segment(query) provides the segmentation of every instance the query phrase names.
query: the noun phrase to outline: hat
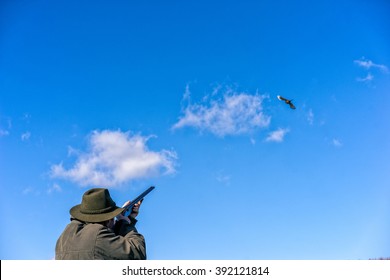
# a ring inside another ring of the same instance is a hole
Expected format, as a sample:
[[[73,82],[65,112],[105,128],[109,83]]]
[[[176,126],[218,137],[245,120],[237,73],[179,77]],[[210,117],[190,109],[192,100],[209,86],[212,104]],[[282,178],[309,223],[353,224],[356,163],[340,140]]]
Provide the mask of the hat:
[[[124,209],[116,206],[116,204],[110,196],[108,189],[100,188],[94,188],[85,192],[82,198],[82,203],[71,208],[70,213],[73,217],[79,220],[87,222],[101,222],[109,220],[121,213]]]

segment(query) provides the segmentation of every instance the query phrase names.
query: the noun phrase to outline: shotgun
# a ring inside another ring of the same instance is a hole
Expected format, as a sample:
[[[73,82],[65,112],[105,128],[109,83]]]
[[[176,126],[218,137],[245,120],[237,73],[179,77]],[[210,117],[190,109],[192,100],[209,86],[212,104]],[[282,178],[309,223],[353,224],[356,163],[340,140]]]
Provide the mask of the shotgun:
[[[154,186],[150,186],[150,187],[134,199],[133,200],[132,199],[130,204],[124,207],[124,211],[122,212],[124,216],[129,216],[131,213],[132,209],[136,203],[137,204],[140,201],[155,188]]]

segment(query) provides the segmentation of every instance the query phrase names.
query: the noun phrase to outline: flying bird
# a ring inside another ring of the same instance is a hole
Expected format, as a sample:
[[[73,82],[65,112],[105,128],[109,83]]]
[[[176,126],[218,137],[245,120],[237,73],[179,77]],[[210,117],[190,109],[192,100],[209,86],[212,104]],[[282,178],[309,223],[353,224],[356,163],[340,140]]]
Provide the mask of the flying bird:
[[[277,98],[282,101],[283,101],[290,106],[291,109],[296,109],[296,108],[292,102],[292,99],[290,100],[278,95]]]

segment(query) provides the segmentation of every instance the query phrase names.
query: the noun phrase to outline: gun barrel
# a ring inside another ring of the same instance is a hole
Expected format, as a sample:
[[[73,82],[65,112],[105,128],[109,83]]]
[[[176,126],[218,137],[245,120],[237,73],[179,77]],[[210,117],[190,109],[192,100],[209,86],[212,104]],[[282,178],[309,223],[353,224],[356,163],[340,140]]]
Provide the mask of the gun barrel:
[[[124,207],[124,211],[123,212],[125,216],[129,215],[131,212],[131,211],[135,204],[136,204],[140,201],[156,187],[152,186],[150,187],[134,199],[132,200],[130,204]],[[130,210],[130,213],[126,213],[129,212]]]

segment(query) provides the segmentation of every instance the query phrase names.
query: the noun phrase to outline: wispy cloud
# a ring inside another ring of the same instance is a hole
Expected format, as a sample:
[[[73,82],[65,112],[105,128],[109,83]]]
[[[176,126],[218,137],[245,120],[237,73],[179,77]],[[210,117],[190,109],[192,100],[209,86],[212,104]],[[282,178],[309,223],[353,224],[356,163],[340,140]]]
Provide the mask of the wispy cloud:
[[[343,146],[343,142],[342,144],[341,140],[337,139],[338,138],[333,138],[331,143],[332,143],[333,146],[339,148]]]
[[[284,140],[285,135],[290,131],[288,128],[280,128],[276,130],[269,133],[266,139],[267,142],[283,142]]]
[[[177,158],[175,151],[162,150],[158,152],[150,151],[147,146],[147,142],[150,137],[145,137],[138,135],[133,135],[127,132],[105,130],[103,131],[94,131],[89,138],[89,150],[86,152],[81,152],[77,154],[77,159],[73,167],[69,169],[65,169],[62,163],[51,166],[51,175],[55,178],[60,178],[72,181],[82,186],[94,185],[93,186],[113,187],[132,180],[165,174],[175,173],[175,162]]]
[[[31,115],[28,113],[24,113],[22,117],[22,120],[28,123],[28,121],[29,123],[31,119]]]
[[[224,184],[225,185],[230,185],[231,177],[231,176],[222,171],[219,171],[217,175],[216,176],[216,180],[220,183]]]
[[[307,120],[310,125],[313,125],[314,121],[314,114],[312,109],[309,109],[308,113],[307,111]]]
[[[24,141],[28,141],[30,139],[31,135],[32,134],[28,131],[24,133],[21,135],[21,140]]]
[[[27,195],[33,192],[33,189],[30,187],[25,187],[27,188],[23,189],[22,193],[23,195]]]
[[[266,127],[270,124],[271,117],[266,115],[263,111],[262,103],[266,96],[256,94],[252,95],[247,93],[239,93],[231,89],[226,89],[221,98],[217,98],[218,94],[214,90],[212,94],[204,97],[202,103],[192,105],[190,101],[183,111],[183,116],[180,117],[178,122],[173,125],[172,129],[178,129],[186,127],[192,127],[202,131],[208,131],[215,135],[222,137],[228,135],[237,135],[249,133],[256,129]],[[187,86],[184,96],[189,102],[190,99],[190,92]]]
[[[378,69],[384,72],[388,72],[389,71],[387,66],[382,64],[377,64],[363,57],[361,59],[355,60],[354,59],[354,63],[361,67],[362,67],[368,70],[374,68]]]
[[[371,71],[379,70],[383,73],[389,73],[389,69],[386,65],[374,63],[374,62],[363,57],[360,59],[354,60],[354,63],[358,66],[363,68],[369,71],[364,77],[359,77],[355,79],[359,82],[362,82],[369,83],[374,80],[374,76]]]
[[[29,186],[27,187],[22,190],[22,194],[25,195],[30,195],[39,196],[41,195],[41,191],[39,189],[31,187],[32,186]]]
[[[365,77],[361,78],[361,77],[356,78],[357,81],[362,82],[371,82],[374,78],[374,76],[370,73],[368,73]]]
[[[0,116],[0,137],[2,137],[10,135],[10,130],[12,126],[11,119],[6,117]]]
[[[62,189],[60,185],[56,183],[55,183],[50,187],[48,188],[47,193],[48,194],[50,194],[56,192],[62,192]]]

